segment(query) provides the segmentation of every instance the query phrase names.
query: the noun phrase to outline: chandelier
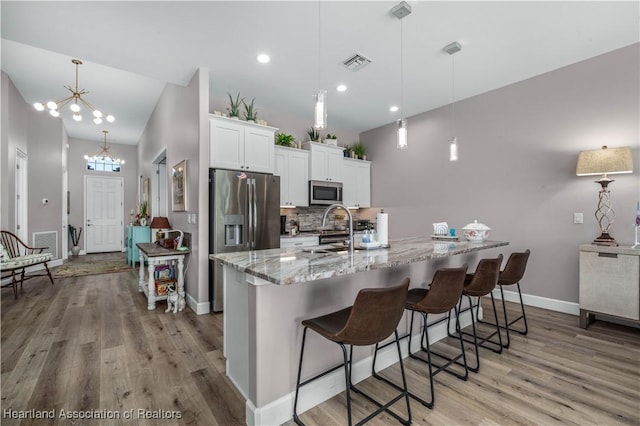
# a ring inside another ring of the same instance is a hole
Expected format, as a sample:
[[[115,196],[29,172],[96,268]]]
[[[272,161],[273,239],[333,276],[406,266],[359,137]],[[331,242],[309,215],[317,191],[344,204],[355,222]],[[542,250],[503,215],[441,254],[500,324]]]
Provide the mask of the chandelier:
[[[107,145],[107,134],[110,133],[106,130],[103,130],[104,136],[104,142],[99,152],[91,156],[87,155],[83,156],[85,160],[89,160],[95,162],[104,163],[121,164],[125,164],[125,160],[115,157],[111,154]]]
[[[100,125],[103,121],[103,116],[110,123],[115,122],[115,116],[108,114],[104,114],[81,97],[89,92],[84,89],[78,89],[78,66],[83,63],[77,59],[72,59],[72,63],[75,64],[76,69],[75,88],[74,90],[71,86],[64,86],[71,94],[70,96],[56,101],[48,101],[44,106],[40,101],[33,104],[34,108],[39,111],[43,111],[46,106],[49,110],[50,115],[57,117],[60,115],[60,110],[69,103],[69,108],[73,113],[73,119],[76,121],[82,121],[81,108],[81,104],[90,110],[93,116],[93,122]]]

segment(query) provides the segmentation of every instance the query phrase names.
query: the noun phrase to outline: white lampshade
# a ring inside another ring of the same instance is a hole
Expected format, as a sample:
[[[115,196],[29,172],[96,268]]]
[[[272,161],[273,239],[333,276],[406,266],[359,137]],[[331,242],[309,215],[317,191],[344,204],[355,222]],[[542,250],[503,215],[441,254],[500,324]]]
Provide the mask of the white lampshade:
[[[102,123],[102,119],[98,117],[94,118],[93,122],[96,124],[100,124]]]
[[[51,110],[56,110],[58,107],[57,103],[53,101],[48,101],[46,105]]]
[[[115,117],[112,115],[107,115],[106,119],[109,123],[113,123],[115,121]]]
[[[43,111],[45,107],[42,103],[38,102],[37,102],[33,104],[34,108],[38,111]]]
[[[81,108],[80,107],[77,103],[71,103],[69,108],[70,108],[71,111],[76,113],[80,111]]]
[[[59,113],[56,109],[52,109],[48,112],[54,117],[59,117],[60,114]]]
[[[82,115],[78,114],[74,114],[73,117],[74,120],[77,121],[81,121],[82,119]]]
[[[101,116],[103,115],[102,112],[100,110],[94,110],[93,112],[93,116],[97,118],[103,117]]]

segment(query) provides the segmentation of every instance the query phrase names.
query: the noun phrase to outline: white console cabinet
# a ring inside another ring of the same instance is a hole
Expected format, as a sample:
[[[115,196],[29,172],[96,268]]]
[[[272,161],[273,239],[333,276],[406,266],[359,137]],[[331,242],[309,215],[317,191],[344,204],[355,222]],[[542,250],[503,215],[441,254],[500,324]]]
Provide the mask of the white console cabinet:
[[[276,146],[274,156],[274,174],[280,177],[280,207],[309,206],[308,186],[309,176],[309,151],[292,148]]]
[[[215,115],[209,115],[210,127],[210,167],[265,173],[274,173],[274,144],[275,132],[279,129]]]
[[[580,327],[586,328],[595,315],[602,314],[605,320],[607,316],[620,319],[640,322],[640,250],[626,247],[611,247],[586,244],[580,246],[579,296],[580,314]]]

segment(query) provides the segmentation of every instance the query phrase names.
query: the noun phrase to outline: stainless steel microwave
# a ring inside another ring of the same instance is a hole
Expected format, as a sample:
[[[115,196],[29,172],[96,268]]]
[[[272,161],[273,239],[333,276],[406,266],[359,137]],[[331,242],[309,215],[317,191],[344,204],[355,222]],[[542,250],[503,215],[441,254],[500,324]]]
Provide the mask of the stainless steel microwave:
[[[309,181],[309,205],[330,205],[336,203],[342,203],[343,199],[343,184],[338,182],[320,181],[313,181]]]

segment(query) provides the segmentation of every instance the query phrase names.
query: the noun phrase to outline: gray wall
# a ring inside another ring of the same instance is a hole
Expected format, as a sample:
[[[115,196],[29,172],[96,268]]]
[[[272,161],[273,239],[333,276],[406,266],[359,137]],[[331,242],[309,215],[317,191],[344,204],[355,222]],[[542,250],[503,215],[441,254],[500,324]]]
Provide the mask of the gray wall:
[[[172,227],[192,234],[190,260],[191,266],[187,268],[185,277],[187,293],[199,303],[206,303],[208,299],[208,275],[201,272],[207,268],[208,242],[206,236],[208,214],[202,214],[202,209],[207,207],[206,198],[202,199],[200,193],[206,180],[202,180],[200,162],[203,157],[204,164],[208,164],[208,152],[204,157],[200,151],[202,142],[208,148],[208,126],[206,106],[208,102],[208,71],[201,69],[196,72],[187,88],[170,84],[166,86],[147,124],[138,145],[138,173],[145,178],[150,176],[153,162],[164,149],[166,148],[168,177],[170,181],[170,170],[172,166],[185,159],[187,160],[188,178],[188,212],[172,212],[170,204],[168,217]],[[187,213],[197,213],[197,224],[187,224]]]
[[[120,177],[124,182],[124,203],[123,218],[124,222],[123,235],[123,242],[126,232],[126,227],[129,221],[129,213],[131,209],[137,209],[138,204],[137,195],[138,188],[137,183],[137,146],[107,142],[112,154],[125,160],[125,164],[121,166],[121,173],[91,171],[87,170],[84,155],[91,155],[101,150],[102,142],[69,138],[68,161],[68,188],[71,202],[70,207],[69,224],[77,227],[84,226],[84,180],[86,175],[95,176]],[[79,244],[84,251],[84,231]],[[96,136],[102,131],[96,127]]]
[[[15,174],[16,148],[21,150],[28,156],[28,227],[29,243],[32,243],[32,232],[58,231],[58,252],[61,256],[62,239],[66,233],[62,228],[62,207],[63,199],[62,188],[63,170],[66,163],[65,156],[66,132],[60,119],[53,118],[48,115],[35,112],[23,99],[7,75],[2,71],[1,113],[2,117],[1,147],[0,151],[2,173],[0,223],[3,230],[15,231]],[[42,198],[48,198],[49,202],[46,206],[41,203]]]
[[[524,293],[570,302],[578,302],[578,244],[591,242],[600,233],[593,214],[596,208],[599,188],[592,177],[576,177],[575,172],[578,151],[600,148],[604,143],[611,147],[633,146],[635,173],[627,175],[616,175],[610,187],[617,218],[611,232],[620,243],[633,243],[633,222],[637,202],[640,198],[639,117],[639,44],[615,51],[456,103],[456,133],[459,149],[459,162],[448,162],[448,141],[451,137],[451,109],[444,107],[409,118],[409,147],[405,150],[396,150],[394,126],[389,125],[362,133],[361,139],[372,162],[372,204],[390,213],[390,238],[431,234],[431,222],[445,221],[458,229],[475,219],[493,228],[491,238],[511,242],[504,253],[529,248],[532,254],[523,285]],[[573,224],[573,212],[584,212],[584,224]]]

